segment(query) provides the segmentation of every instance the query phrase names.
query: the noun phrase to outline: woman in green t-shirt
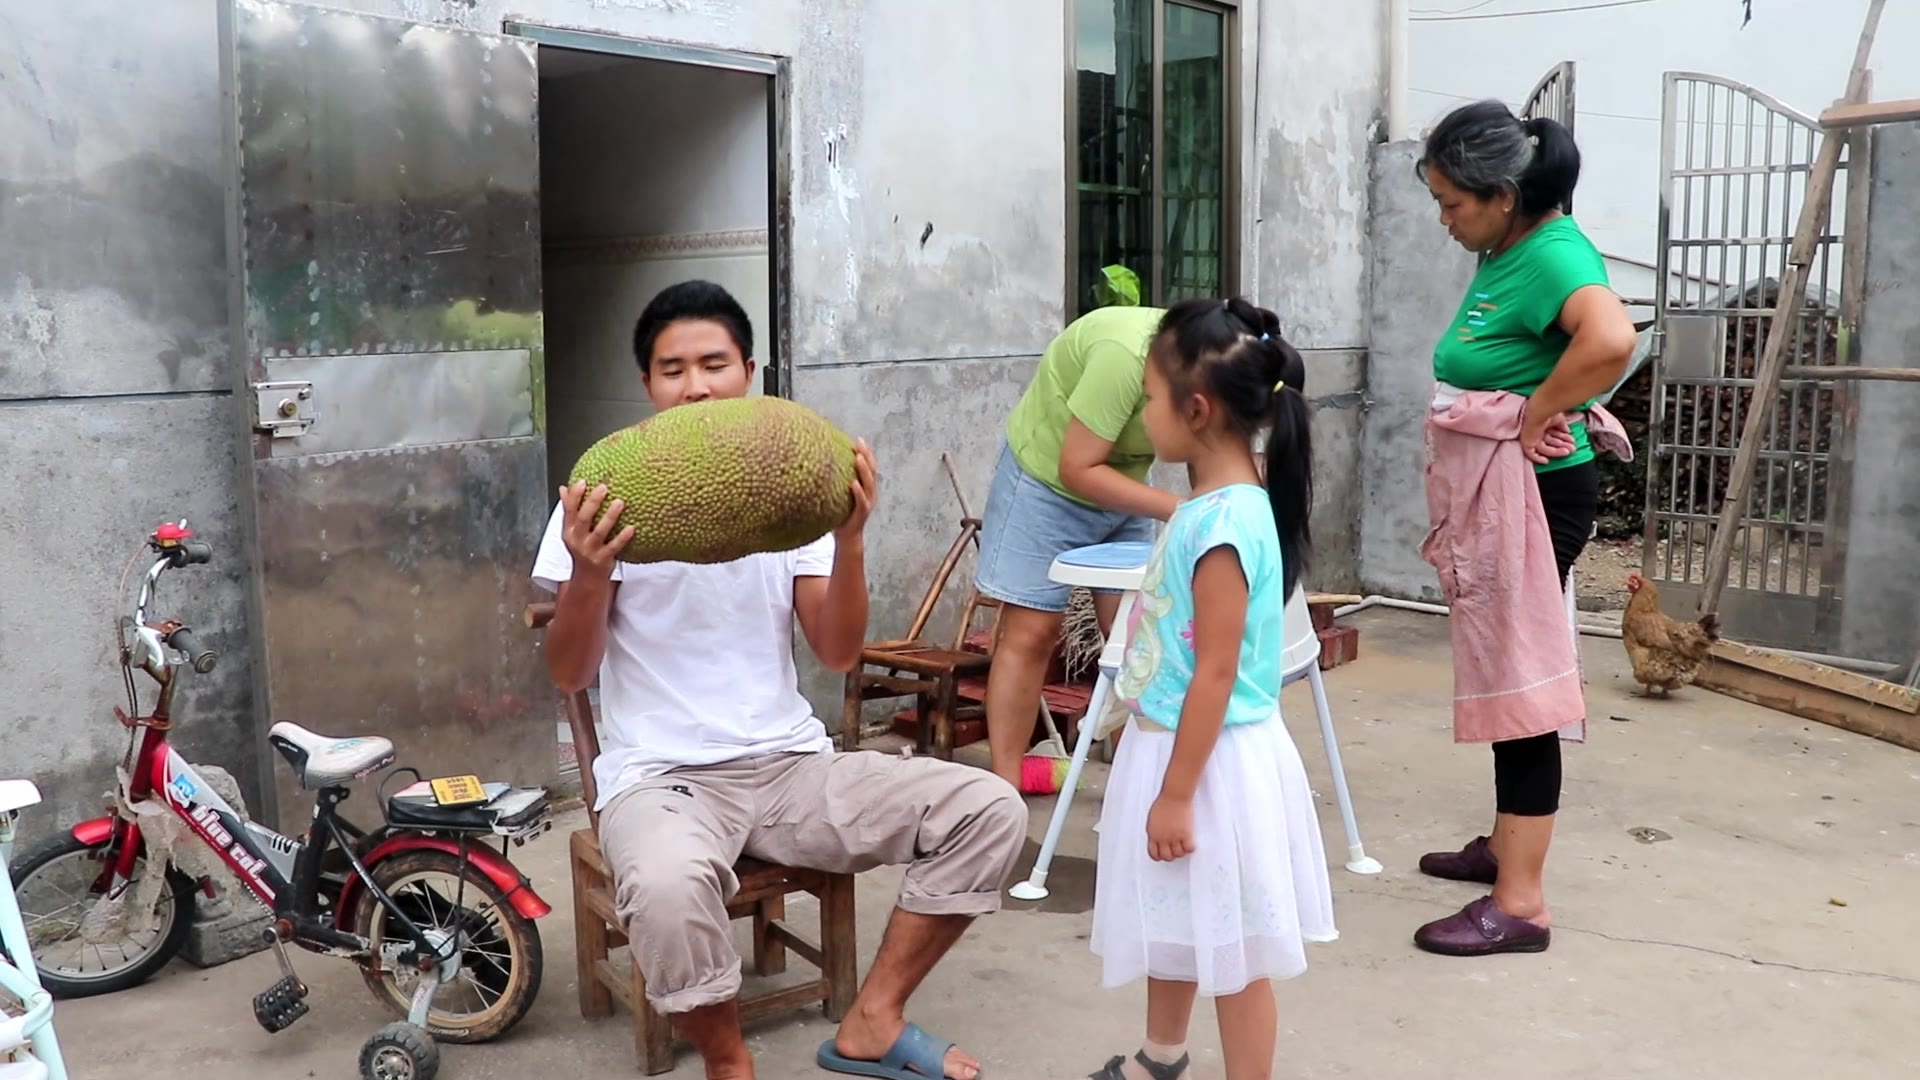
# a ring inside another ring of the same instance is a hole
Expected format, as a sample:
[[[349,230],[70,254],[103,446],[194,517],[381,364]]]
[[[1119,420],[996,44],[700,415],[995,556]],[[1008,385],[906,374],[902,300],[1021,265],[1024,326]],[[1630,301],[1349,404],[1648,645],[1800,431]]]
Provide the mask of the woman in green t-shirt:
[[[1521,121],[1503,103],[1485,100],[1453,110],[1430,134],[1417,169],[1439,206],[1440,221],[1456,241],[1479,257],[1476,274],[1435,351],[1436,402],[1459,391],[1507,391],[1527,398],[1518,439],[1534,469],[1562,586],[1593,531],[1599,500],[1598,472],[1585,424],[1574,416],[1619,381],[1635,347],[1636,332],[1619,297],[1611,290],[1602,256],[1562,208],[1568,205],[1580,173],[1580,153],[1568,128],[1548,118]],[[1545,949],[1551,921],[1543,890],[1544,865],[1562,790],[1560,731],[1546,732],[1493,742],[1497,816],[1493,830],[1456,851],[1430,853],[1419,862],[1423,873],[1492,885],[1492,898],[1422,927],[1414,939],[1421,949],[1453,956]]]
[[[981,593],[1002,603],[1000,633],[989,674],[986,708],[993,771],[1018,787],[1022,763],[1038,714],[1044,677],[1060,634],[1071,589],[1048,579],[1052,559],[1070,549],[1099,543],[1153,540],[1155,520],[1169,519],[1179,498],[1145,482],[1155,456],[1141,420],[1146,352],[1166,312],[1156,307],[1109,306],[1096,309],[1069,324],[1048,346],[1033,378],[1005,425],[1005,444],[994,473],[984,514],[975,584]],[[1095,594],[1103,629],[1110,626],[1119,597]]]

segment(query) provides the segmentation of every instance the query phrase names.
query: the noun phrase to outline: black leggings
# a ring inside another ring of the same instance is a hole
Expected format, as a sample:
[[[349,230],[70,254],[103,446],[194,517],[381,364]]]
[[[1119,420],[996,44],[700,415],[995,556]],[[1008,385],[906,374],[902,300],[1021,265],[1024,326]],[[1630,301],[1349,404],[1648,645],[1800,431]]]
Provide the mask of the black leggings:
[[[1545,816],[1557,813],[1562,785],[1562,765],[1559,732],[1550,733],[1493,743],[1497,812],[1522,816]],[[1536,475],[1557,563],[1560,581],[1564,589],[1570,572],[1590,538],[1597,516],[1599,493],[1598,463],[1589,462]]]

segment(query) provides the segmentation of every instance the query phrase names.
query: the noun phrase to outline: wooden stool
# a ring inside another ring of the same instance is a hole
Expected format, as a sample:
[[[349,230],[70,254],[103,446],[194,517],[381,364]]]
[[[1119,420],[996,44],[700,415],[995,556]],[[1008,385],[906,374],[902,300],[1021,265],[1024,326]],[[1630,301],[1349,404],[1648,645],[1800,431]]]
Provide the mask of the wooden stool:
[[[801,985],[739,998],[741,1023],[817,1003],[830,1021],[839,1022],[850,1008],[857,989],[857,950],[853,875],[785,867],[743,857],[733,866],[740,887],[726,907],[730,920],[753,918],[753,964],[760,976],[784,974],[790,949],[818,968],[820,977]],[[615,908],[613,876],[597,838],[596,787],[591,767],[599,749],[590,698],[584,690],[568,697],[566,705],[591,826],[572,833],[569,841],[580,1012],[588,1020],[611,1016],[616,997],[634,1017],[636,1054],[644,1074],[657,1075],[674,1069],[674,1034],[669,1020],[648,1005],[643,977],[637,963],[624,978],[612,967],[612,951],[629,943]],[[821,905],[818,945],[786,924],[786,897],[796,893],[811,893]],[[530,629],[544,628],[553,616],[553,603],[529,604],[525,618]]]

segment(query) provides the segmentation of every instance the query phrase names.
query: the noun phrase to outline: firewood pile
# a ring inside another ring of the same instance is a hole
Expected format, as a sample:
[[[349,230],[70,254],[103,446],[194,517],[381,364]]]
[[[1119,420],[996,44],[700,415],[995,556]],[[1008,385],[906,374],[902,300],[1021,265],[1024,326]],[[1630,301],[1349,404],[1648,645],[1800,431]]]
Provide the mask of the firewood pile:
[[[1599,455],[1600,497],[1598,536],[1603,539],[1621,540],[1639,537],[1644,529],[1647,460],[1650,449],[1648,441],[1653,365],[1647,364],[1616,391],[1606,407],[1621,423],[1633,446],[1634,460],[1628,463],[1606,454]]]
[[[1662,462],[1658,503],[1664,512],[1709,516],[1717,514],[1729,482],[1733,457],[1753,399],[1751,387],[1684,385],[1666,387],[1662,441],[1671,450]],[[1776,455],[1790,450],[1799,455],[1828,454],[1838,430],[1837,397],[1834,387],[1789,383],[1783,386],[1772,419],[1771,455],[1761,457],[1747,517],[1775,523],[1825,520],[1829,481],[1828,467],[1802,457],[1785,461]],[[1636,460],[1629,465],[1605,455],[1600,458],[1601,483],[1600,536],[1617,540],[1642,534],[1644,523],[1653,366],[1648,365],[1617,390],[1607,408],[1619,418],[1634,446]],[[1727,351],[1721,374],[1743,379],[1754,378],[1770,323],[1777,283],[1749,288],[1742,313],[1728,316]],[[1833,364],[1838,356],[1838,313],[1830,307],[1822,311],[1810,298],[1798,340],[1789,346],[1788,366]]]

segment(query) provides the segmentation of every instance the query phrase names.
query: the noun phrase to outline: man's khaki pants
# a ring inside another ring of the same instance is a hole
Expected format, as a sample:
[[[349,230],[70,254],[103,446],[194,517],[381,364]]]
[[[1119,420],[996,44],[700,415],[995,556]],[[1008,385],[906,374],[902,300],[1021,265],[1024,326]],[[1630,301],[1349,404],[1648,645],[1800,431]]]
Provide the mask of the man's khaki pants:
[[[854,874],[882,865],[908,866],[897,906],[918,914],[978,916],[999,910],[1001,893],[1027,838],[1027,809],[1015,789],[990,773],[955,763],[870,752],[781,754],[673,771],[621,792],[600,814],[599,837],[615,880],[615,903],[653,1007],[668,1015],[734,999],[741,985],[741,962],[733,944],[725,904],[739,887],[731,866],[742,854],[784,866]]]

